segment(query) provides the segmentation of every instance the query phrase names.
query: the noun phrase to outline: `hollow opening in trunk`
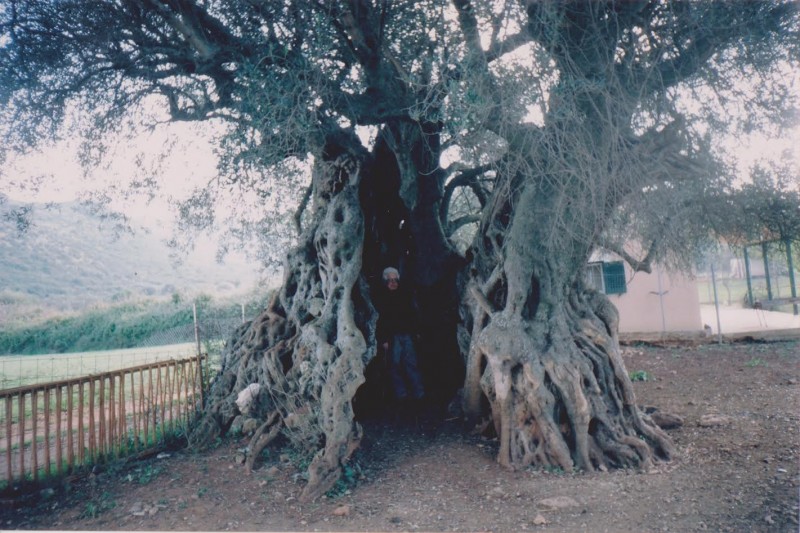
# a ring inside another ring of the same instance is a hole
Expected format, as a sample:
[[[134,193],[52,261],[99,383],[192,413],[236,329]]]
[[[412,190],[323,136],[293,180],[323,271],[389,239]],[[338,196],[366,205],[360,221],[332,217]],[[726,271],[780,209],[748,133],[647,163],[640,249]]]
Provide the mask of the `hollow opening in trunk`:
[[[444,282],[441,287],[434,286],[422,287],[408,286],[414,295],[415,310],[418,316],[414,330],[410,334],[416,356],[417,367],[424,391],[424,397],[415,401],[411,392],[405,400],[398,397],[392,378],[393,373],[407,379],[403,370],[393,366],[391,353],[378,344],[377,354],[368,364],[365,371],[365,382],[356,393],[353,403],[355,417],[359,421],[382,421],[389,422],[411,418],[418,415],[445,417],[449,407],[463,383],[465,370],[456,339],[457,319],[446,304],[450,300],[446,294],[449,290]]]

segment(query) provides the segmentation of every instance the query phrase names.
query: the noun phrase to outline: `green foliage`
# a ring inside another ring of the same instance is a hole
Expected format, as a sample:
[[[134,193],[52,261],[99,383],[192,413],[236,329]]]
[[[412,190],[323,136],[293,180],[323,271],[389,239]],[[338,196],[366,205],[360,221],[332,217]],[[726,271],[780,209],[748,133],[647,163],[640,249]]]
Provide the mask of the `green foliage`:
[[[135,476],[133,476],[129,479],[135,480],[139,484],[143,485],[148,484],[161,473],[162,470],[161,467],[152,465],[153,464],[148,464],[135,470]]]
[[[82,518],[89,518],[94,519],[104,512],[112,509],[116,507],[116,502],[112,501],[110,493],[103,493],[100,498],[87,502],[80,516]]]
[[[629,373],[629,378],[630,376],[631,381],[635,382],[640,381],[653,381],[654,379],[653,375],[646,371],[641,370],[637,371],[633,371]]]
[[[759,358],[754,358],[749,361],[746,364],[747,367],[752,368],[760,366],[765,366],[768,364],[763,359]]]
[[[350,493],[351,491],[358,483],[364,477],[362,468],[357,461],[352,460],[343,466],[342,470],[342,474],[335,484],[326,494],[327,497],[333,499],[341,497]]]
[[[0,353],[9,354],[64,353],[104,349],[128,348],[142,345],[144,341],[159,331],[180,326],[191,326],[193,322],[191,309],[164,312],[163,306],[148,301],[136,304],[124,304],[104,309],[97,309],[81,315],[63,318],[55,318],[38,325],[0,330]]]
[[[0,354],[27,355],[49,353],[65,353],[98,350],[130,348],[151,345],[194,341],[193,312],[191,306],[178,306],[171,301],[157,301],[156,300],[124,303],[104,308],[97,308],[80,315],[53,318],[38,324],[28,325],[18,325],[0,324]],[[202,299],[202,312],[198,310],[202,333],[208,348],[220,349],[220,341],[241,323],[241,304],[216,300],[206,294]],[[257,298],[251,297],[245,308],[255,311]],[[162,338],[168,342],[159,342]]]
[[[140,231],[127,231],[101,219],[81,205],[72,202],[50,205],[34,204],[31,215],[35,223],[21,236],[0,215],[0,315],[4,316],[3,322],[31,323],[41,321],[58,313],[79,312],[107,302],[123,303],[146,299],[171,298],[176,305],[190,305],[192,294],[200,292],[217,296],[241,292],[255,280],[253,265],[233,258],[221,266],[201,255],[188,255],[179,266],[170,258],[171,250],[156,233]],[[5,208],[16,209],[20,204],[8,199],[4,204],[0,193],[0,202]]]

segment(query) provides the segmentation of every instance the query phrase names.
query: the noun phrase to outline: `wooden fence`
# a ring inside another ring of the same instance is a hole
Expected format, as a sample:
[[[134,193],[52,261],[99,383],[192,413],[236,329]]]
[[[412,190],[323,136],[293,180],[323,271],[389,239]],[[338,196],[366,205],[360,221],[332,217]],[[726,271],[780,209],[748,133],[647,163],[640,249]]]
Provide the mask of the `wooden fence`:
[[[77,467],[92,464],[107,458],[120,457],[151,448],[167,436],[185,429],[202,405],[204,386],[203,366],[208,356],[164,361],[77,378],[14,388],[0,391],[2,402],[0,409],[0,453],[6,459],[0,486],[15,482],[34,481],[71,472]]]

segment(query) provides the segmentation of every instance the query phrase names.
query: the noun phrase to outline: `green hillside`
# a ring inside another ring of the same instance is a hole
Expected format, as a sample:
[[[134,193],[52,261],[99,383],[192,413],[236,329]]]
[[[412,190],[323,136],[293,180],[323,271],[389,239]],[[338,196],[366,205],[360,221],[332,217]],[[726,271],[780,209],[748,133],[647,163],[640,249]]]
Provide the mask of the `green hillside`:
[[[257,285],[257,268],[242,261],[229,261],[222,265],[216,263],[213,250],[205,254],[195,253],[178,266],[170,258],[171,250],[160,237],[141,231],[134,233],[116,231],[112,224],[99,220],[78,203],[66,203],[53,206],[34,205],[31,214],[32,225],[21,235],[15,223],[7,217],[0,217],[0,325],[27,323],[89,309],[100,303],[136,301],[142,299],[170,299],[175,295],[185,299],[200,294],[223,296],[247,292]],[[7,213],[16,206],[6,199],[1,212]]]

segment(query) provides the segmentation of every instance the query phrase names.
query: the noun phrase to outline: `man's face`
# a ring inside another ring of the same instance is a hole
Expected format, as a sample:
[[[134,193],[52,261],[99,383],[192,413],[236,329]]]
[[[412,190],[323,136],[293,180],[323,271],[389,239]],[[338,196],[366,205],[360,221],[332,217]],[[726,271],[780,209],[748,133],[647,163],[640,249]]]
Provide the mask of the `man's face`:
[[[399,285],[399,277],[391,272],[387,277],[385,282],[388,290],[393,291],[398,289]]]

